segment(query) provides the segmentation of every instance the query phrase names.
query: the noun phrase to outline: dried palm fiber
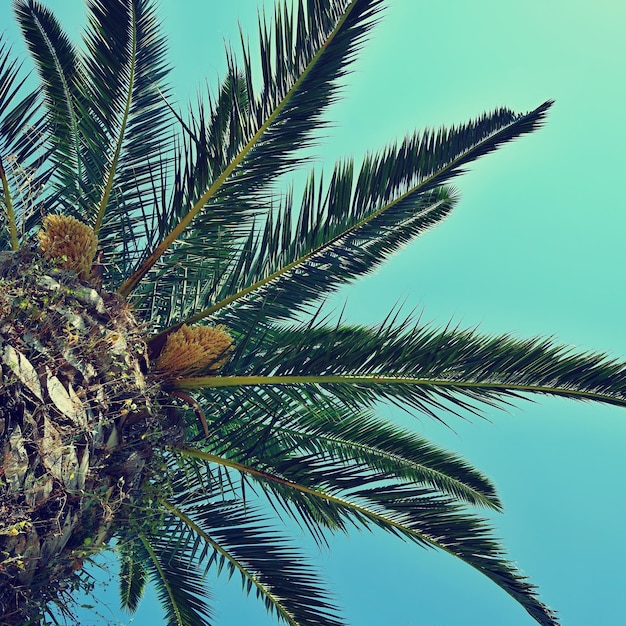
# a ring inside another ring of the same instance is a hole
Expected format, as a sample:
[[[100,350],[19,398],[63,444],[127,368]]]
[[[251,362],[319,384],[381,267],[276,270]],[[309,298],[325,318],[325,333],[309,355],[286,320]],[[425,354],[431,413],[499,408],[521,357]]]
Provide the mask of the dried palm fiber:
[[[22,252],[5,254],[0,260],[0,457],[3,461],[0,471],[0,624],[23,624],[43,605],[71,592],[84,559],[100,549],[112,534],[113,525],[134,508],[123,505],[139,501],[143,496],[140,488],[151,471],[155,438],[176,442],[183,435],[174,413],[159,407],[159,384],[146,378],[148,364],[146,348],[141,331],[128,306],[114,294],[101,293],[80,283],[72,273],[53,267],[38,250],[25,248]],[[42,248],[54,238],[49,227]]]

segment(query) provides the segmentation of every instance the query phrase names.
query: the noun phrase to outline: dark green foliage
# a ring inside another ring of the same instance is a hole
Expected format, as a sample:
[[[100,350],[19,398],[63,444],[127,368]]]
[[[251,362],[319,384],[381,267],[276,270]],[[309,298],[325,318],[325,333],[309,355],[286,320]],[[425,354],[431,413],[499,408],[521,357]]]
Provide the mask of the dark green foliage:
[[[211,611],[206,601],[210,597],[201,579],[200,572],[190,564],[190,554],[184,551],[165,534],[157,536],[139,536],[133,545],[141,562],[141,566],[150,572],[151,578],[156,587],[157,593],[165,612],[166,626],[179,626],[183,624],[191,626],[200,626],[210,623]]]
[[[230,363],[224,374],[235,376],[275,377],[275,383],[292,376],[303,377],[302,383],[320,384],[343,401],[361,403],[369,397],[371,402],[382,397],[400,400],[430,415],[437,416],[439,411],[456,407],[473,412],[476,402],[497,406],[524,393],[556,395],[577,399],[590,399],[620,406],[626,405],[626,369],[623,363],[600,353],[581,353],[544,338],[520,340],[507,336],[488,336],[461,329],[435,329],[405,321],[399,324],[379,326],[375,328],[343,326],[339,328],[306,326],[292,329],[265,331],[249,341]],[[350,354],[349,361],[341,357]]]
[[[80,203],[83,196],[82,178],[85,167],[83,160],[79,125],[86,106],[80,90],[82,79],[75,49],[54,16],[49,10],[33,0],[25,0],[15,3],[15,12],[30,51],[36,64],[40,78],[48,117],[48,127],[55,129],[46,136],[51,145],[51,157],[54,165],[55,177],[65,188],[63,199],[69,207]]]
[[[145,563],[145,559],[139,556],[137,548],[132,542],[128,544],[122,544],[119,549],[120,571],[120,576],[119,581],[121,605],[125,608],[132,612],[136,610],[144,590],[146,582],[147,575]]]
[[[126,299],[141,322],[152,363],[141,365],[153,395],[154,421],[139,421],[130,411],[110,416],[113,448],[129,463],[137,450],[143,455],[128,493],[121,491],[115,536],[121,561],[121,606],[134,612],[148,580],[155,584],[169,625],[213,624],[206,574],[241,575],[246,592],[254,592],[277,618],[293,626],[344,624],[332,597],[311,566],[275,526],[286,515],[323,545],[331,533],[376,527],[425,547],[438,547],[473,566],[511,595],[540,625],[557,625],[556,615],[539,600],[535,588],[507,558],[489,523],[472,512],[475,506],[500,512],[502,505],[492,482],[465,460],[375,416],[381,399],[444,421],[532,395],[556,395],[622,405],[626,402],[624,365],[597,354],[571,351],[548,340],[493,337],[455,328],[436,329],[392,313],[379,327],[356,327],[321,319],[320,301],[350,281],[376,270],[389,256],[449,216],[458,199],[449,183],[475,160],[542,126],[551,100],[523,115],[502,108],[450,129],[420,132],[363,158],[358,171],[350,159],[339,161],[330,174],[309,173],[299,202],[277,179],[303,165],[303,150],[314,144],[328,107],[338,98],[339,83],[380,15],[382,0],[300,0],[278,6],[272,19],[259,19],[259,49],[253,52],[242,35],[241,61],[227,49],[227,71],[216,90],[181,112],[168,91],[166,49],[152,0],[88,0],[88,27],[80,45],[74,46],[50,11],[35,0],[15,0],[15,10],[41,81],[40,91],[22,94],[23,80],[5,45],[0,46],[0,160],[2,179],[0,247],[29,249],[38,219],[47,212],[73,214],[95,228],[102,253],[93,267],[94,277]],[[184,323],[224,324],[234,340],[234,353],[220,372],[199,370],[185,378],[167,378],[153,366],[168,337]],[[20,191],[25,170],[35,182],[26,197]]]

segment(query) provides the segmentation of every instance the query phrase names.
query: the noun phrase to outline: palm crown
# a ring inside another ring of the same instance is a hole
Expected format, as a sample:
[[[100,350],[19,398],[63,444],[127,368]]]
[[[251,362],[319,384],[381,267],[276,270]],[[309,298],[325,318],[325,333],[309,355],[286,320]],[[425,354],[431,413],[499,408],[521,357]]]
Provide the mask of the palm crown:
[[[6,45],[0,51],[0,176],[2,183],[0,334],[1,358],[0,443],[4,456],[0,529],[0,609],[5,623],[41,622],[52,605],[70,616],[67,591],[83,585],[82,563],[115,539],[121,563],[121,605],[134,611],[148,578],[156,585],[169,624],[211,624],[202,568],[235,571],[277,617],[290,624],[334,625],[344,623],[324,586],[277,526],[271,510],[290,516],[322,543],[329,533],[374,525],[423,546],[438,547],[475,567],[511,595],[540,624],[557,624],[555,614],[538,599],[534,586],[506,559],[487,522],[471,512],[474,507],[501,508],[493,483],[464,460],[376,416],[376,404],[383,399],[439,419],[506,403],[527,394],[547,394],[621,405],[626,403],[625,367],[600,354],[577,353],[546,340],[483,335],[458,328],[434,328],[395,313],[375,327],[338,324],[326,318],[319,306],[325,295],[374,269],[390,254],[445,218],[456,204],[456,193],[448,184],[468,163],[541,126],[551,101],[524,115],[501,109],[454,128],[417,133],[364,158],[359,167],[345,159],[324,177],[311,172],[299,201],[275,188],[277,178],[301,165],[301,154],[336,95],[336,86],[380,13],[382,0],[303,0],[277,9],[270,23],[261,20],[256,54],[243,42],[240,61],[229,53],[227,74],[214,93],[182,114],[169,101],[164,44],[152,0],[88,0],[89,24],[80,50],[71,43],[50,11],[33,0],[16,0],[15,11],[40,76],[41,88],[29,94]]]

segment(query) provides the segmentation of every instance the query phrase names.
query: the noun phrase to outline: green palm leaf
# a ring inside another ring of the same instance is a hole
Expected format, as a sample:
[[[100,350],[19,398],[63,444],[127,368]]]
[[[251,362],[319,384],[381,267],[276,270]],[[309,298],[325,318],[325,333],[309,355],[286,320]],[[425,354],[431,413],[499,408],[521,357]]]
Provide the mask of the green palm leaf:
[[[35,91],[21,96],[26,78],[19,75],[20,66],[10,58],[10,50],[0,37],[0,180],[1,186],[0,205],[3,209],[0,214],[0,249],[10,248],[17,250],[24,234],[31,231],[38,217],[32,209],[50,174],[50,169],[44,165],[47,154],[43,147],[47,136],[45,116],[40,113],[40,104],[39,94]]]
[[[62,205],[65,212],[73,213],[77,206],[89,211],[89,202],[83,184],[86,167],[83,161],[81,136],[79,130],[80,121],[86,114],[85,103],[77,98],[78,88],[83,80],[76,51],[54,16],[50,11],[35,0],[15,0],[14,9],[28,47],[35,62],[40,77],[49,125],[51,132],[47,138],[50,144],[55,187],[60,193],[54,194],[54,201]]]
[[[310,454],[314,458],[334,458],[346,464],[357,463],[389,478],[427,485],[439,491],[474,505],[481,505],[500,510],[501,504],[491,481],[461,458],[436,446],[415,434],[398,428],[368,414],[357,414],[345,417],[341,420],[329,420],[325,414],[321,419],[311,411],[310,426],[303,434],[299,428],[276,427],[271,434],[278,440],[285,434],[290,438],[294,450]]]
[[[181,378],[171,383],[173,389],[194,389],[239,386],[321,386],[345,403],[367,404],[383,398],[399,400],[433,416],[435,410],[452,411],[457,408],[476,412],[476,403],[499,406],[509,398],[518,398],[527,393],[559,396],[583,400],[593,400],[622,406],[626,404],[626,369],[623,363],[599,353],[575,353],[570,347],[554,345],[549,339],[516,340],[508,336],[482,336],[474,332],[454,329],[434,330],[420,325],[406,330],[402,326],[390,327],[384,325],[376,328],[356,327],[274,330],[262,333],[262,344],[251,343],[231,364],[226,376]],[[342,357],[350,354],[350,361]]]
[[[327,190],[313,178],[304,193],[296,231],[291,233],[292,211],[290,205],[273,222],[269,221],[263,237],[241,250],[241,258],[226,275],[220,288],[208,293],[216,303],[186,319],[190,323],[216,314],[228,321],[249,323],[261,305],[265,319],[288,317],[301,310],[303,305],[374,269],[393,252],[448,215],[453,206],[455,196],[445,189],[430,191],[463,171],[467,164],[504,144],[539,127],[552,103],[548,101],[528,114],[518,115],[503,109],[456,128],[415,134],[398,146],[391,146],[381,153],[366,158],[355,181],[351,163],[337,165]],[[222,309],[239,303],[245,305],[245,312],[238,311],[232,315]]]
[[[289,480],[280,475],[269,473],[252,466],[190,448],[180,448],[178,452],[186,457],[199,459],[253,476],[267,484],[268,488],[276,488],[283,498],[291,491],[296,501],[310,501],[312,507],[317,503],[337,517],[339,527],[347,528],[346,523],[357,526],[376,526],[393,534],[407,538],[425,547],[436,547],[456,556],[484,574],[520,603],[537,622],[546,626],[557,625],[555,614],[537,598],[535,588],[515,566],[503,558],[503,549],[491,536],[491,530],[485,521],[467,514],[456,502],[426,488],[409,486],[384,485],[376,481],[372,484],[363,476],[347,476],[343,472],[338,478],[337,483],[333,485],[333,472],[322,468],[311,485]]]
[[[26,78],[20,75],[21,65],[11,59],[9,47],[4,43],[0,33],[0,182],[1,186],[0,205],[3,209],[0,213],[0,249],[10,248],[16,251],[24,234],[31,231],[38,217],[32,209],[50,174],[50,168],[44,166],[47,155],[44,145],[47,134],[45,115],[41,113],[41,102],[37,91],[23,94]]]
[[[152,242],[158,233],[152,204],[155,195],[158,203],[165,187],[168,153],[173,147],[169,134],[170,114],[165,100],[166,92],[163,82],[168,72],[165,60],[165,43],[160,31],[153,1],[145,0],[118,0],[111,2],[92,0],[89,4],[89,29],[85,38],[86,55],[83,60],[88,98],[93,124],[85,134],[85,143],[89,142],[89,158],[97,172],[95,180],[100,182],[94,224],[109,264],[121,270],[121,278],[126,277],[140,260],[147,243]]]
[[[137,552],[137,548],[132,542],[127,544],[123,544],[118,548],[120,560],[120,572],[119,583],[121,606],[131,612],[135,611],[143,594],[147,580],[147,573],[144,564],[139,558]]]
[[[14,195],[4,163],[7,158],[11,154],[15,135],[10,129],[6,119],[12,112],[8,110],[23,84],[24,80],[18,80],[20,65],[15,61],[11,60],[9,49],[0,36],[0,182],[2,189],[1,200],[4,210],[1,214],[2,226],[0,233],[0,249],[10,246],[12,250],[18,250],[19,238],[14,203]],[[17,128],[23,126],[29,115],[29,111],[32,107],[32,103],[26,106],[24,111],[17,117]],[[22,161],[16,155],[14,159],[18,162]]]
[[[335,2],[328,0],[299,2],[295,20],[280,11],[276,15],[274,33],[276,42],[274,49],[270,43],[272,37],[265,26],[261,30],[261,58],[267,61],[272,49],[276,56],[276,63],[265,63],[263,75],[264,83],[259,95],[255,96],[248,56],[244,49],[248,111],[240,111],[240,98],[233,98],[229,119],[230,132],[238,147],[227,150],[237,155],[211,174],[209,186],[194,198],[191,208],[183,207],[180,220],[135,273],[120,288],[120,294],[127,296],[136,288],[139,281],[198,217],[198,223],[193,226],[202,231],[204,220],[241,224],[242,219],[254,217],[241,212],[248,206],[244,200],[253,196],[291,163],[292,155],[316,126],[316,122],[326,106],[332,102],[336,88],[335,81],[342,75],[380,8],[380,0],[342,0]],[[240,84],[241,74],[231,61],[228,80],[233,84]],[[168,257],[169,266],[182,261],[175,249]],[[181,253],[201,257],[204,250],[195,251],[184,246]],[[183,171],[195,171],[195,167],[189,165]],[[177,187],[190,188],[181,181]]]
[[[469,503],[500,510],[501,504],[491,481],[458,456],[440,449],[414,433],[397,427],[377,418],[371,411],[353,410],[327,396],[321,402],[319,396],[309,399],[291,398],[283,394],[266,394],[266,388],[256,389],[245,388],[232,390],[228,389],[206,390],[202,399],[205,414],[209,417],[210,437],[202,443],[203,450],[241,460],[253,459],[261,466],[285,473],[288,463],[305,458],[312,463],[326,461],[340,467],[356,467],[375,476],[425,485]]]
[[[166,626],[206,626],[211,624],[211,612],[205,600],[209,595],[196,568],[192,566],[188,556],[175,550],[173,543],[167,535],[157,536],[138,536],[135,545],[143,566],[150,574],[150,580],[154,585],[165,612]]]
[[[204,549],[198,551],[199,559],[207,561],[207,568],[216,563],[219,571],[226,566],[229,576],[238,571],[248,593],[255,591],[258,598],[263,601],[268,611],[292,626],[311,624],[322,626],[338,626],[344,623],[337,618],[335,609],[327,600],[328,592],[321,587],[310,564],[281,537],[270,530],[267,525],[267,520],[257,514],[254,507],[248,503],[233,501],[207,501],[207,494],[203,492],[190,493],[186,484],[180,505],[163,501],[165,507],[183,526],[171,527],[171,535],[177,537],[177,541],[189,544],[201,540]]]

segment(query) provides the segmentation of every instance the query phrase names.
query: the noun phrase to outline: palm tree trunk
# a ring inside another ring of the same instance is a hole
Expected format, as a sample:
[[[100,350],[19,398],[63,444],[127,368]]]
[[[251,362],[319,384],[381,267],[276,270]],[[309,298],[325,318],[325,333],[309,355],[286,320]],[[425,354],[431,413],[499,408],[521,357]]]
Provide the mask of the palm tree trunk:
[[[109,537],[111,524],[116,514],[116,502],[123,500],[123,491],[112,476],[95,471],[90,465],[90,458],[99,461],[93,447],[73,429],[53,421],[42,407],[15,396],[15,386],[5,385],[2,390],[3,405],[12,404],[14,410],[3,418],[4,431],[0,445],[0,453],[4,461],[0,491],[0,624],[18,624],[39,620],[45,607],[66,590],[79,586],[78,573],[85,557],[102,547]]]
[[[80,587],[82,561],[103,548],[112,534],[113,523],[120,523],[125,513],[122,504],[138,499],[153,450],[147,432],[163,431],[166,425],[156,425],[153,410],[159,390],[157,385],[148,386],[144,377],[147,367],[146,346],[129,308],[116,296],[99,293],[76,280],[75,275],[46,269],[39,256],[24,252],[0,259],[0,468],[0,625],[38,623],[51,603],[65,596],[57,605],[65,608],[70,592]]]

